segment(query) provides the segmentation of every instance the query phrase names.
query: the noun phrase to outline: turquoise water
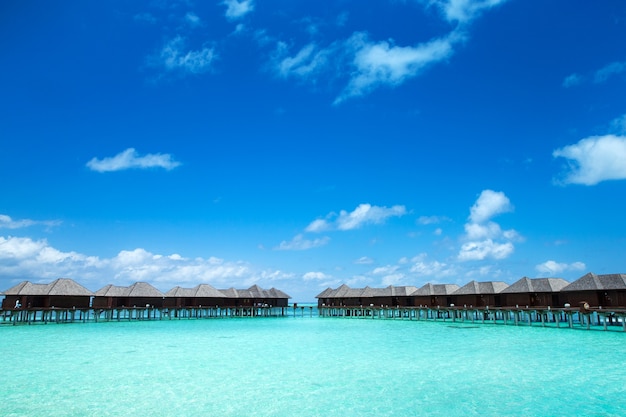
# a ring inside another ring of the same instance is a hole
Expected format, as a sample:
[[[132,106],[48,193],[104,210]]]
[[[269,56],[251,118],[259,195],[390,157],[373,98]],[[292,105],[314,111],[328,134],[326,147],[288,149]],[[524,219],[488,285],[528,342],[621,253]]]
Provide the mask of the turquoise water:
[[[131,415],[170,416],[194,415],[219,416],[514,416],[626,416],[626,367],[624,361],[625,333],[561,329],[385,320],[290,318],[223,319],[18,326],[0,326],[0,352],[3,381],[0,391],[1,416],[108,416]]]

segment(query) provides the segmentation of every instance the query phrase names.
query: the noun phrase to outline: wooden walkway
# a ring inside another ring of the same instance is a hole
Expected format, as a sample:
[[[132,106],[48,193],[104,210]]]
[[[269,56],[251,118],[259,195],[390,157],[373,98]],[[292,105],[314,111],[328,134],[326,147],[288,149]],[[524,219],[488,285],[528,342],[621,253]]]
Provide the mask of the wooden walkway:
[[[0,310],[0,324],[16,324],[95,322],[128,321],[163,320],[227,318],[278,317],[284,317],[289,315],[290,307],[265,307],[188,307],[166,308],[140,307],[96,308],[36,308],[13,310]],[[296,309],[293,307],[293,315],[296,316]]]
[[[604,331],[617,326],[626,332],[626,308],[612,308],[608,309],[592,308],[586,310],[575,308],[527,307],[421,307],[345,306],[323,306],[318,308],[320,317],[336,317],[382,319],[391,319],[445,321],[467,323],[539,326],[591,329],[601,327]]]

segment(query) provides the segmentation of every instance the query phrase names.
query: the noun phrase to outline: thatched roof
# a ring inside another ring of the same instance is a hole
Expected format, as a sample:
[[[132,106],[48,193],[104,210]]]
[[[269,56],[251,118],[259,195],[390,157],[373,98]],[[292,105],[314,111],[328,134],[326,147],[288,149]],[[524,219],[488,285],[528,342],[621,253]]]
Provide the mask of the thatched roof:
[[[331,294],[335,291],[331,288],[329,287],[327,288],[315,297],[316,298],[325,298],[329,297],[329,294]]]
[[[391,286],[387,287],[391,290],[391,296],[409,296],[417,290],[417,287],[411,286]]]
[[[570,291],[582,291],[605,290],[626,290],[626,274],[611,274],[597,275],[593,273],[589,273],[568,285],[561,290],[565,292]]]
[[[392,297],[409,296],[415,292],[418,288],[411,286],[390,286],[383,288],[372,288],[368,286],[364,288],[351,288],[344,284],[334,290],[328,288],[316,296],[316,298],[359,298]]]
[[[562,278],[533,278],[523,277],[503,290],[502,293],[544,293],[559,292],[570,283]]]
[[[285,293],[275,288],[268,290],[262,288],[257,285],[254,285],[247,289],[237,289],[231,288],[223,290],[219,290],[223,298],[231,298],[244,299],[248,298],[257,299],[270,299],[285,298],[289,299],[291,297]]]
[[[453,293],[453,295],[476,295],[497,294],[509,286],[506,283],[498,281],[479,282],[475,281],[470,282]]]
[[[22,281],[22,282],[8,289],[3,293],[6,295],[19,295],[23,287],[29,284],[32,284],[28,281]]]
[[[267,292],[272,296],[269,298],[284,298],[289,299],[292,297],[290,296],[284,292],[273,287]]]
[[[99,297],[123,297],[146,298],[161,298],[165,295],[160,291],[148,283],[144,282],[137,282],[128,287],[116,286],[110,284],[95,292],[95,295]]]
[[[335,290],[335,291],[332,295],[333,298],[341,298],[346,296],[351,290],[352,289],[348,286],[344,284],[343,284]]]
[[[193,288],[183,288],[179,286],[177,286],[165,292],[165,297],[181,297],[179,298],[188,297],[194,297],[195,292]]]
[[[449,295],[460,289],[459,286],[455,284],[434,284],[428,283],[415,291],[411,296],[430,296]]]
[[[96,291],[95,294],[98,297],[121,297],[125,296],[125,294],[127,287],[115,286],[110,284]]]
[[[5,291],[5,295],[55,296],[84,296],[89,297],[94,295],[94,293],[72,280],[67,278],[60,278],[48,284],[34,284],[28,281],[24,281],[17,285]]]
[[[167,297],[190,298],[225,298],[224,294],[208,284],[200,284],[195,287],[191,288],[184,288],[177,286],[166,292],[165,295]]]
[[[224,296],[220,291],[208,284],[200,284],[195,287],[195,297],[212,298],[223,298]]]

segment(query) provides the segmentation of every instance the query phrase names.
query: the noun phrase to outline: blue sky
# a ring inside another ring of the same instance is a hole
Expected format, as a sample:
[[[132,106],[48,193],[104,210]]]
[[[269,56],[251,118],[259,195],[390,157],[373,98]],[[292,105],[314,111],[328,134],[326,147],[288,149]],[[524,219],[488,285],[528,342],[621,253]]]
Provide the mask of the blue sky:
[[[67,276],[95,291],[105,285],[148,281],[162,290],[208,282],[217,288],[278,287],[298,301],[311,301],[321,290],[346,283],[354,287],[499,280],[511,283],[524,276],[575,279],[590,271],[598,273],[625,273],[626,245],[626,3],[620,0],[593,2],[564,0],[542,1],[501,0],[261,1],[44,2],[10,0],[0,3],[0,291],[26,279],[40,283]]]

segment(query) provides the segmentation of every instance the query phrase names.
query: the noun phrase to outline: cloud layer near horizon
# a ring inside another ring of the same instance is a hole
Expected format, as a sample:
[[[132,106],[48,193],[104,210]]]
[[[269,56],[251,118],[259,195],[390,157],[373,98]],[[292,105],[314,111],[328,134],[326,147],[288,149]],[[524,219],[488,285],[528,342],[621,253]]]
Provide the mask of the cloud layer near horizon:
[[[235,262],[214,257],[204,258],[186,258],[176,254],[164,255],[154,254],[141,248],[120,251],[117,255],[111,258],[101,258],[97,256],[91,256],[72,251],[64,252],[52,247],[45,239],[35,240],[25,237],[0,237],[0,274],[6,277],[15,279],[50,280],[60,277],[72,277],[89,286],[103,286],[107,284],[126,285],[139,281],[148,281],[166,290],[176,285],[208,283],[216,287],[238,285],[245,287],[258,282],[271,282],[292,276],[277,270],[256,270],[248,263],[239,261]]]

